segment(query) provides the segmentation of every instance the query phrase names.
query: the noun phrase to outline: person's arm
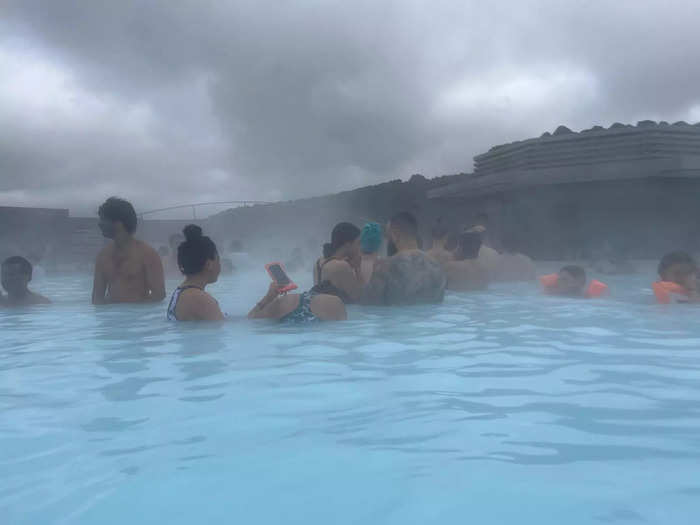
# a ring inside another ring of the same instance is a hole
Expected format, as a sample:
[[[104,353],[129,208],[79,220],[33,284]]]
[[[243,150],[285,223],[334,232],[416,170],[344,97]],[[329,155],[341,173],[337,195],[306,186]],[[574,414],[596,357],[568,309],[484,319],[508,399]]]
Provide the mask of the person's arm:
[[[148,246],[145,261],[145,269],[146,285],[150,293],[149,300],[153,302],[159,302],[163,300],[166,294],[165,289],[164,274],[162,262],[160,257],[156,251],[149,247]]]
[[[97,258],[95,266],[92,296],[92,304],[97,305],[106,304],[106,300],[107,282],[104,275],[103,267],[104,265],[103,255],[101,252]]]
[[[271,282],[267,294],[258,302],[248,314],[248,319],[279,318],[279,313],[278,309],[279,305],[277,300],[279,296],[279,287],[275,282]]]

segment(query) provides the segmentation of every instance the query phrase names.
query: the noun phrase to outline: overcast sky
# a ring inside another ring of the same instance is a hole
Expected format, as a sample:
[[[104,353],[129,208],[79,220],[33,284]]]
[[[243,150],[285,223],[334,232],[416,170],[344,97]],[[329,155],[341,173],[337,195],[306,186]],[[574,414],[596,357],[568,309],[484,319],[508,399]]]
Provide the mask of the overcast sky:
[[[92,214],[104,197],[114,194],[130,199],[140,211],[189,202],[244,199],[275,200],[318,195],[421,173],[429,177],[472,170],[472,157],[496,144],[532,137],[563,123],[573,129],[646,119],[700,121],[700,8],[697,0],[410,1],[213,0],[75,1],[1,0],[0,19],[0,205],[67,207],[76,215]]]

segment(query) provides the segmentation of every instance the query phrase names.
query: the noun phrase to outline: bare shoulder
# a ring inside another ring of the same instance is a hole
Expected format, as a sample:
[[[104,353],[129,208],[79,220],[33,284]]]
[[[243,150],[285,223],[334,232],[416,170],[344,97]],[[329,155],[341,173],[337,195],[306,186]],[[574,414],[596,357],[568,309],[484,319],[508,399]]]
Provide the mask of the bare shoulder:
[[[160,258],[157,252],[152,246],[145,242],[140,240],[136,240],[136,244],[135,245],[138,251],[145,257],[156,257]]]
[[[112,256],[114,252],[114,243],[115,242],[111,241],[109,243],[99,250],[97,257],[98,262],[101,260],[103,260]]]

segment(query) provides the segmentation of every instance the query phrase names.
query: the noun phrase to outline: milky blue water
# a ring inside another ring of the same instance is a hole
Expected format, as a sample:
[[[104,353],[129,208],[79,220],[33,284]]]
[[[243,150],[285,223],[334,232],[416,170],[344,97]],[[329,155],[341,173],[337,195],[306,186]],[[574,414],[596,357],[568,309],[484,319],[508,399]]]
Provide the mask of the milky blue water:
[[[58,301],[53,307],[0,313],[0,524],[202,524],[206,523],[305,524],[591,524],[610,523],[697,524],[700,511],[700,307],[653,305],[648,285],[653,275],[611,279],[612,298],[595,302],[542,297],[535,286],[499,286],[487,293],[448,296],[444,305],[393,310],[350,308],[350,322],[302,329],[244,320],[240,317],[266,291],[265,275],[225,278],[211,289],[234,319],[222,326],[180,325],[164,322],[165,305],[89,307],[89,277],[50,278],[38,288]]]

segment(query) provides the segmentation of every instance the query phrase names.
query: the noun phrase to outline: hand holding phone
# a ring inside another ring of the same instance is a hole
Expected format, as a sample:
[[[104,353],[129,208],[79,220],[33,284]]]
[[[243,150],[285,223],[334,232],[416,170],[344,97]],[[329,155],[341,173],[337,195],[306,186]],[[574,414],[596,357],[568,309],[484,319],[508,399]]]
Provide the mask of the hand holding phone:
[[[279,293],[282,294],[297,289],[298,287],[287,275],[281,263],[276,262],[267,264],[265,267],[272,280],[276,283]]]

